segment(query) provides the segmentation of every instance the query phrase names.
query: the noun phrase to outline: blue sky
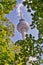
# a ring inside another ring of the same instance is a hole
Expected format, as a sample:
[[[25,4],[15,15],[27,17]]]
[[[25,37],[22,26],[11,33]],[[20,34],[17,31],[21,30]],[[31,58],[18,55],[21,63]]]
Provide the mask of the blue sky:
[[[16,42],[18,40],[22,39],[22,37],[21,32],[20,34],[17,30],[17,25],[19,22],[20,17],[18,15],[17,11],[17,7],[16,7],[11,11],[10,12],[10,13],[5,15],[5,17],[7,17],[15,26],[15,30],[14,34],[15,36],[10,39],[14,42]],[[31,13],[27,12],[26,6],[25,8],[23,5],[22,9],[23,17],[30,25],[32,22],[32,20]],[[35,38],[36,40],[38,37],[38,30],[36,28],[32,30],[31,30],[30,26],[29,29],[27,33],[27,34],[31,34],[36,37]],[[21,0],[17,0],[17,4],[16,5],[21,3],[23,1]],[[32,12],[33,12],[33,11],[32,10]]]

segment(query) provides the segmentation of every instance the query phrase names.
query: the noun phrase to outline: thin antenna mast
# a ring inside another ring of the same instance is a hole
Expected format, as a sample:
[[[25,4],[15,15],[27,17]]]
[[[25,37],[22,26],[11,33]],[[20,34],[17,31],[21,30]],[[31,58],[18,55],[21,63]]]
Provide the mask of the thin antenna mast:
[[[20,14],[21,20],[23,17],[23,15],[21,11],[21,7],[20,10]]]

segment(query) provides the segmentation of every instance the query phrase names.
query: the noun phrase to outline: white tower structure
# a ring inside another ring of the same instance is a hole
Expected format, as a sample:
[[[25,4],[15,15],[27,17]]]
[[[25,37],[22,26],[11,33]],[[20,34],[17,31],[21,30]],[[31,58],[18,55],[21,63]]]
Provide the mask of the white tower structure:
[[[24,20],[21,12],[20,13],[20,19],[18,24],[17,25],[17,30],[22,34],[22,38],[25,39],[26,32],[28,31],[29,27],[28,21],[27,23],[25,20],[25,18]]]

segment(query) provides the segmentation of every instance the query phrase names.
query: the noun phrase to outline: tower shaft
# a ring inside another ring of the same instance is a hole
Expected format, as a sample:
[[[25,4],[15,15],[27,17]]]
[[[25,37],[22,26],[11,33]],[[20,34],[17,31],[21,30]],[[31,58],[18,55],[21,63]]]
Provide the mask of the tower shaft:
[[[25,39],[26,37],[26,32],[22,31],[22,39]]]

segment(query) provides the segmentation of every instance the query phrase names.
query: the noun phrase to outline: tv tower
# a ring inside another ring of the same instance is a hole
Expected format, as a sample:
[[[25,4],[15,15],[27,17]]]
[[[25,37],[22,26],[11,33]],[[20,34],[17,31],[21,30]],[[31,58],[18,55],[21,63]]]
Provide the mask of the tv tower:
[[[27,23],[23,17],[21,10],[20,12],[20,19],[18,24],[17,25],[17,30],[22,34],[22,38],[25,39],[27,37],[25,37],[27,30],[28,32],[29,26],[28,21]]]

